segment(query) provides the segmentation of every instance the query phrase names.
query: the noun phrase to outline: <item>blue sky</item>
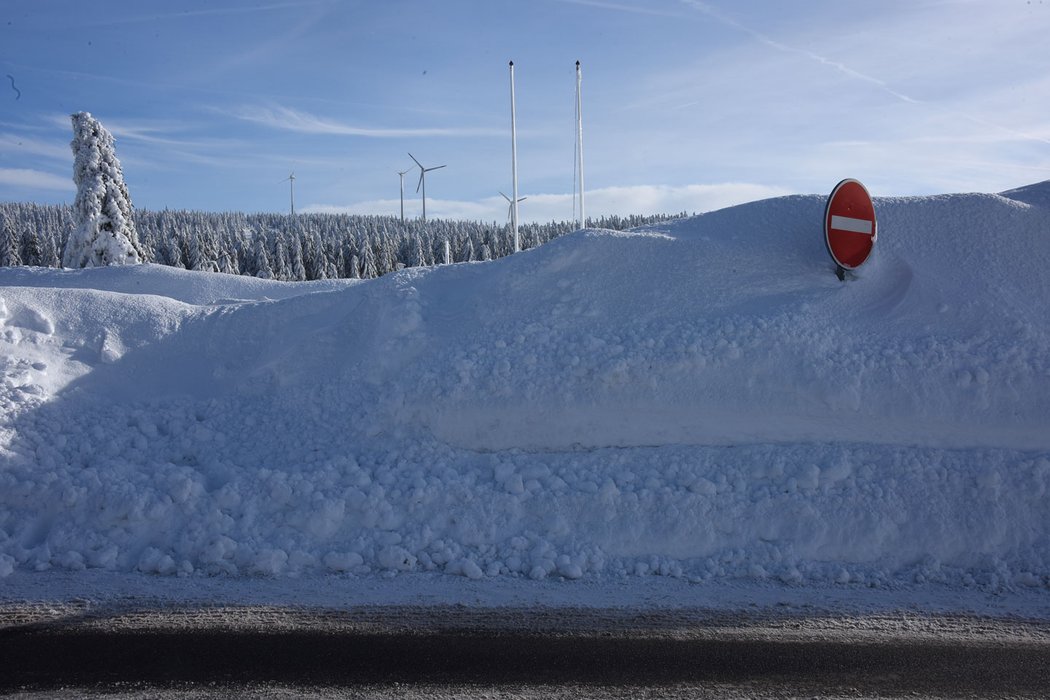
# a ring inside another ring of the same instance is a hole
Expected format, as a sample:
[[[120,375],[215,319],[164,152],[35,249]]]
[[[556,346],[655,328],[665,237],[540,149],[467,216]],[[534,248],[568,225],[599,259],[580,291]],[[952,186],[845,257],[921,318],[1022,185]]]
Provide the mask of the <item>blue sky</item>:
[[[1050,0],[913,0],[774,2],[755,0],[454,0],[127,2],[48,0],[4,0],[0,35],[0,201],[72,202],[70,112],[89,110],[114,134],[131,196],[137,208],[287,212],[289,172],[294,170],[296,209],[396,215],[399,207],[398,171],[414,168],[409,151],[427,165],[448,165],[427,177],[427,215],[503,221],[511,182],[508,60],[515,61],[521,219],[572,219],[575,60],[581,60],[588,215],[701,211],[781,193],[827,193],[842,177],[860,178],[876,196],[1002,190],[1050,178]],[[406,175],[406,215],[419,214],[418,171]]]

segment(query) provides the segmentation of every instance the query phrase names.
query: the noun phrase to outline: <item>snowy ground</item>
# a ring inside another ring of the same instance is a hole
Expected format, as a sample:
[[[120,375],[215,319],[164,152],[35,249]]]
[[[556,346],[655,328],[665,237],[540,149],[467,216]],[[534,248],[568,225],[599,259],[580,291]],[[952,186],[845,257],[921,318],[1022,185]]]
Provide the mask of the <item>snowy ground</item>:
[[[280,283],[148,265],[77,271],[0,268],[0,602],[69,601],[79,589],[104,602],[129,587],[142,599],[190,599],[201,589],[221,601],[255,603],[450,604],[469,590],[482,605],[658,606],[682,596],[697,608],[726,590],[725,608],[784,595],[799,604],[842,599],[846,609],[885,599],[894,610],[916,602],[934,611],[963,610],[1047,618],[1050,574],[1050,183],[1006,193],[879,199],[879,241],[872,259],[845,283],[837,281],[823,247],[820,195],[771,199],[627,233],[588,229],[501,261],[407,270],[368,282]]]

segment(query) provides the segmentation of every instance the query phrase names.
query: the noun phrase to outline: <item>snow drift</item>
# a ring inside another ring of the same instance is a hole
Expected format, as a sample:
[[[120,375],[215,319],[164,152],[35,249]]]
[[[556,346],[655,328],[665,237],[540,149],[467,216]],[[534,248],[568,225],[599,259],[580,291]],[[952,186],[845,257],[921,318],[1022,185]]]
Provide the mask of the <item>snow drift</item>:
[[[1043,183],[1006,196],[976,194],[876,200],[881,235],[871,260],[845,283],[837,281],[821,240],[822,196],[781,197],[624,233],[589,229],[501,261],[405,270],[370,282],[281,283],[147,266],[72,271],[0,269],[0,577],[17,569],[92,568],[185,575],[358,575],[436,570],[468,576],[598,577],[658,574],[701,580],[736,578],[885,585],[900,581],[937,581],[961,586],[1050,585],[1050,281],[1050,185]]]

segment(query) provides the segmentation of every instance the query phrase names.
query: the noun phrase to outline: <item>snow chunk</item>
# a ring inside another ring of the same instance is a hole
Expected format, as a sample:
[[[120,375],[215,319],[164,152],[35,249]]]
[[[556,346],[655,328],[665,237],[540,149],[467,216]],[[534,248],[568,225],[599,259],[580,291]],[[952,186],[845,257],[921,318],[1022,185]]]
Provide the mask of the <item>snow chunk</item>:
[[[99,353],[100,359],[103,363],[112,364],[121,358],[125,351],[125,347],[119,337],[109,329],[103,330]]]
[[[51,318],[35,308],[29,307],[22,307],[11,315],[6,321],[8,325],[20,327],[27,330],[50,336],[55,333],[55,327]]]
[[[257,553],[253,560],[250,570],[251,573],[266,576],[276,576],[283,572],[286,567],[289,558],[287,553],[283,549],[267,548]]]
[[[361,555],[355,552],[330,552],[324,556],[323,563],[329,571],[336,572],[344,572],[351,571],[362,565],[364,561]]]
[[[377,558],[380,567],[387,570],[396,571],[409,571],[415,568],[418,559],[401,546],[390,546],[384,548],[379,551]]]
[[[169,555],[154,547],[149,547],[144,551],[139,560],[137,569],[145,573],[156,573],[162,575],[171,575],[175,573],[177,569],[174,559]]]
[[[478,580],[484,577],[484,574],[478,564],[472,560],[466,559],[468,560],[463,560],[459,568],[464,576],[472,580]]]

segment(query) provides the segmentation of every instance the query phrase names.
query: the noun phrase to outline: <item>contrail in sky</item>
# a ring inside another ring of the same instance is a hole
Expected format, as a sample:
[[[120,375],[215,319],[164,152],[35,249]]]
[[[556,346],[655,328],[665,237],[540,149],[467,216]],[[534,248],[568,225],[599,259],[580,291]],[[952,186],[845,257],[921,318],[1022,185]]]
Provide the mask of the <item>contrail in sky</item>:
[[[748,35],[763,44],[783,52],[800,55],[832,68],[852,78],[872,84],[894,97],[902,101],[913,104],[920,104],[921,102],[891,88],[883,81],[855,70],[839,62],[831,60],[811,51],[790,46],[774,40],[763,34],[744,25],[701,0],[680,0],[686,5],[722,23]]]
[[[704,14],[727,26],[746,34],[762,44],[783,52],[802,56],[832,68],[854,79],[869,83],[895,98],[909,104],[933,106],[929,103],[911,97],[891,88],[886,82],[855,70],[840,62],[834,61],[811,51],[790,46],[777,41],[741,23],[702,0],[680,0],[683,4]],[[952,110],[940,110],[946,114],[961,118],[983,127],[996,129],[1021,138],[1050,145],[1050,140],[1031,134],[990,122],[984,119]]]

